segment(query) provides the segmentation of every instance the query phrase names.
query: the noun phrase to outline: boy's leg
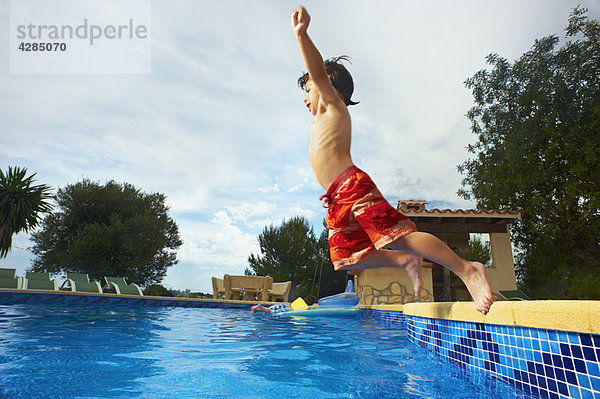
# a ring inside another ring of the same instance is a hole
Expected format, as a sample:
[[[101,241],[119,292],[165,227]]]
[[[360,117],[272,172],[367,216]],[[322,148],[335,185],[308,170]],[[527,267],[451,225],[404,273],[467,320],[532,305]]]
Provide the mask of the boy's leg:
[[[251,307],[251,313],[260,312],[264,312],[271,313],[272,311],[272,310],[260,304],[258,304]]]
[[[431,234],[422,232],[414,232],[400,238],[387,246],[393,249],[404,251],[408,251],[428,259],[436,263],[440,264],[454,272],[464,282],[472,297],[475,303],[477,310],[484,314],[488,312],[493,300],[491,289],[485,273],[485,268],[481,263],[468,261],[461,258],[439,239]]]
[[[342,270],[359,269],[368,269],[386,267],[398,267],[404,269],[409,276],[413,284],[414,293],[417,298],[420,296],[420,292],[423,286],[422,274],[421,269],[422,257],[408,252],[393,250],[382,249],[372,251],[368,257],[357,263],[340,269]]]

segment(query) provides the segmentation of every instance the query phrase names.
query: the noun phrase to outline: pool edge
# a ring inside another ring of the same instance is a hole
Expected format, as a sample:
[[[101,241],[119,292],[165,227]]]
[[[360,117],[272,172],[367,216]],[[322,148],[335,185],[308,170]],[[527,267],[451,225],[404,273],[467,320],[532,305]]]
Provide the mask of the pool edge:
[[[552,300],[542,301],[500,301],[493,304],[488,314],[484,315],[476,311],[473,302],[431,303],[416,303],[406,304],[403,309],[406,315],[490,324],[516,326],[569,331],[593,334],[600,334],[600,301]]]
[[[411,342],[463,369],[480,372],[505,382],[533,395],[544,398],[600,398],[600,301],[503,301],[494,304],[489,314],[485,316],[475,311],[473,302],[439,303],[414,303],[404,305],[400,312],[397,305],[361,306],[361,312],[365,316],[405,327]]]
[[[208,307],[215,308],[248,309],[258,301],[249,301],[174,297],[146,296],[105,293],[94,293],[63,291],[37,290],[29,290],[0,288],[0,304],[43,303],[66,304],[82,303],[116,305],[127,305],[153,307],[191,307],[204,308]],[[260,302],[267,304],[275,304],[275,302]]]

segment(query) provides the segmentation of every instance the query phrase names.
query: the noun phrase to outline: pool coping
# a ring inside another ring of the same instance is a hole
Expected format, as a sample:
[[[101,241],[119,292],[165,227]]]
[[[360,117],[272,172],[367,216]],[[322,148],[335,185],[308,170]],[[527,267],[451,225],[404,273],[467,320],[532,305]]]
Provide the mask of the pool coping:
[[[498,325],[515,326],[576,332],[594,334],[600,334],[600,301],[582,300],[530,300],[526,301],[499,301],[494,303],[486,316],[475,310],[474,303],[470,302],[435,303],[413,303],[404,305],[403,310],[406,315]]]
[[[475,310],[473,302],[410,303],[403,305],[359,305],[359,308],[383,311],[400,311],[406,315],[451,320],[489,324],[526,327],[567,331],[594,334],[600,334],[600,301],[582,300],[552,300],[532,301],[499,301],[494,303],[486,316]]]
[[[143,296],[123,294],[103,293],[93,293],[74,291],[28,290],[18,289],[0,288],[0,304],[15,303],[85,303],[108,304],[128,305],[158,307],[160,306],[175,307],[202,307],[225,308],[248,309],[259,301],[228,300],[216,299],[152,296]],[[270,305],[282,302],[259,302]]]

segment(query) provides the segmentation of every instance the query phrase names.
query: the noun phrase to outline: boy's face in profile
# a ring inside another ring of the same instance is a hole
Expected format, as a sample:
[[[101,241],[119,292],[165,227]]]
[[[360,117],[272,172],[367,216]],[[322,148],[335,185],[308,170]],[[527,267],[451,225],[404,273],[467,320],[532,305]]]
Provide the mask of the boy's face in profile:
[[[313,116],[315,116],[317,112],[319,101],[319,94],[317,89],[313,84],[312,80],[308,79],[304,87],[305,91],[305,97],[304,102]]]

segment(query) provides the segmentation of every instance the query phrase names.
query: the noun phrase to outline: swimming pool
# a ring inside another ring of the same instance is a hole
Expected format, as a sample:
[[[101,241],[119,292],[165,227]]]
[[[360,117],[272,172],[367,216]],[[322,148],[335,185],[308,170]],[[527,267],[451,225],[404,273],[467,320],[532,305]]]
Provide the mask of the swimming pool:
[[[144,308],[123,305],[110,307],[91,304],[65,306],[60,304],[0,304],[0,397],[93,397],[104,398],[135,397],[147,398],[172,397],[357,398],[411,398],[418,397],[441,398],[508,398],[531,397],[502,382],[478,373],[469,373],[447,363],[408,341],[405,329],[390,328],[375,320],[356,317],[274,317],[268,314],[252,315],[246,309]]]

